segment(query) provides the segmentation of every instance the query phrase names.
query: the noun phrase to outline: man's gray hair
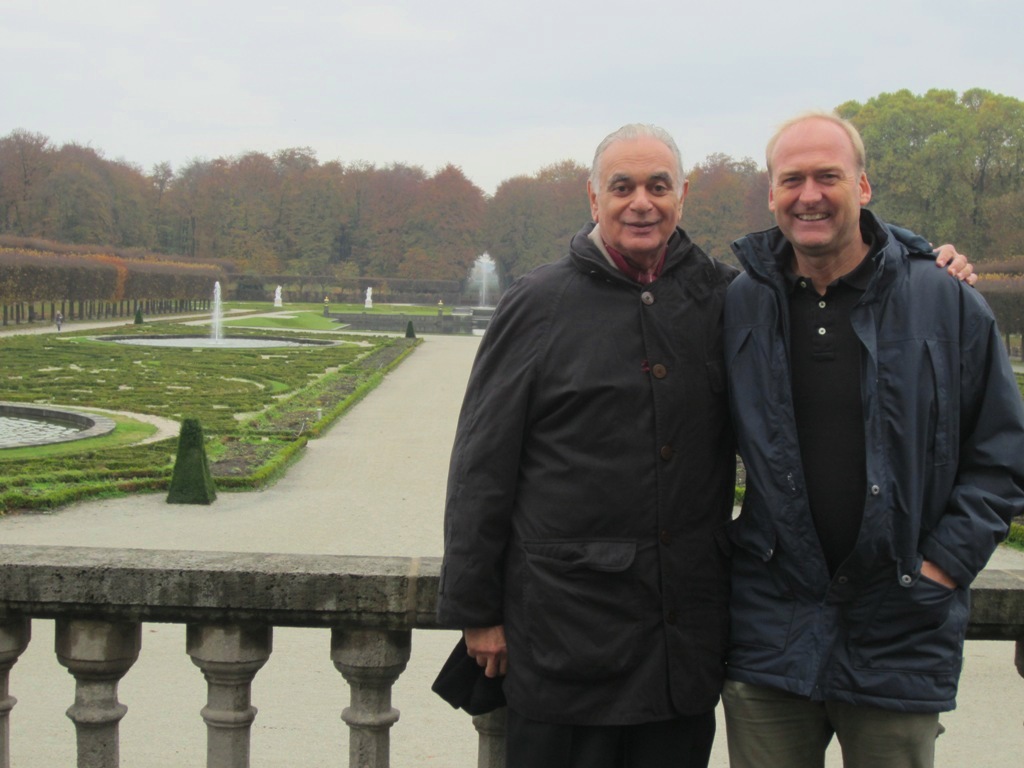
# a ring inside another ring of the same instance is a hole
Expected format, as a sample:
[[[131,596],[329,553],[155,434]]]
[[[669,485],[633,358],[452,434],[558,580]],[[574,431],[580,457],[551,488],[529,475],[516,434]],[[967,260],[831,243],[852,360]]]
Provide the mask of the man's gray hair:
[[[593,158],[589,180],[592,188],[597,192],[600,188],[600,164],[603,153],[613,144],[619,141],[627,141],[642,138],[652,138],[661,142],[672,152],[676,166],[676,186],[681,186],[685,178],[681,154],[672,136],[662,128],[650,124],[634,123],[625,125],[610,134],[598,145]]]

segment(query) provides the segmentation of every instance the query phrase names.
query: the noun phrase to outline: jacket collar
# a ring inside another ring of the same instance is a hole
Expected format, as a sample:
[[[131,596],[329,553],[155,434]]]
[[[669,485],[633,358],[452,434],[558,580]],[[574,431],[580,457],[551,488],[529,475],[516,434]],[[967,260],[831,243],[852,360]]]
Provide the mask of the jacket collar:
[[[732,243],[732,248],[744,268],[753,278],[775,284],[786,290],[786,276],[793,257],[792,247],[777,226],[767,230],[750,234]],[[860,224],[864,237],[872,242],[872,248],[867,258],[874,266],[869,269],[865,264],[855,270],[858,286],[872,295],[875,290],[891,283],[906,253],[905,247],[891,235],[887,225],[870,210],[861,209]]]
[[[573,237],[570,252],[570,259],[580,271],[638,289],[654,288],[663,280],[674,277],[680,281],[684,290],[697,301],[702,301],[713,293],[726,279],[718,270],[714,261],[693,243],[685,231],[678,227],[668,240],[665,259],[660,278],[649,286],[642,286],[625,275],[615,266],[603,245],[599,231],[595,234],[598,225],[592,222],[586,225]]]

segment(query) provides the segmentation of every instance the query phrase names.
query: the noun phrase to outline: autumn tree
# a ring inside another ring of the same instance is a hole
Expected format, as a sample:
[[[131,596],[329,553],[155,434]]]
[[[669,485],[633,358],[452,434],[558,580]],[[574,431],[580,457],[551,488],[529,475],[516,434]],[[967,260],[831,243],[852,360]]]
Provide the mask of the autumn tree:
[[[409,250],[403,260],[400,270],[403,276],[416,278],[458,280],[466,278],[475,260],[483,251],[481,237],[486,211],[486,199],[484,193],[467,179],[460,168],[449,164],[424,181],[419,188],[417,198],[408,213]]]
[[[43,186],[42,192],[44,212],[43,236],[65,242],[99,244],[110,242],[114,234],[113,217],[113,201],[110,188],[103,181],[102,160],[93,149],[67,143],[54,155],[52,169]]]
[[[48,175],[53,154],[46,136],[19,129],[0,139],[0,232],[26,236],[41,234],[42,218],[41,190],[43,182]]]
[[[328,273],[335,254],[335,241],[343,221],[348,218],[341,192],[344,182],[344,170],[339,163],[319,164],[312,149],[304,147],[284,150],[274,156],[279,181],[279,208],[275,239],[285,271],[290,274],[321,275]]]
[[[352,260],[357,263],[363,275],[395,275],[402,258],[409,246],[408,211],[417,204],[420,188],[427,176],[421,167],[395,163],[383,168],[377,168],[371,165],[350,169],[346,175],[347,186],[354,199],[354,205],[349,219],[352,231]]]
[[[487,208],[485,231],[486,249],[498,266],[499,272],[509,281],[542,264],[554,261],[566,254],[572,237],[591,217],[586,191],[588,169],[571,160],[544,167],[534,176],[519,176],[501,182]]]
[[[731,242],[749,232],[766,229],[775,223],[768,209],[768,174],[751,159],[735,160],[724,154],[713,154],[694,167],[689,174],[689,192],[684,204],[682,224],[695,242],[711,256],[735,264],[736,260],[729,246]]]
[[[935,242],[952,241],[979,260],[999,256],[996,243],[1013,243],[1015,236],[999,228],[1007,224],[996,217],[1021,189],[1024,178],[1024,102],[980,89],[972,89],[959,96],[955,91],[934,89],[919,97],[906,90],[882,94],[862,104],[853,101],[840,105],[837,111],[858,126],[868,151],[867,170],[873,189],[873,198],[884,218],[922,233]]]

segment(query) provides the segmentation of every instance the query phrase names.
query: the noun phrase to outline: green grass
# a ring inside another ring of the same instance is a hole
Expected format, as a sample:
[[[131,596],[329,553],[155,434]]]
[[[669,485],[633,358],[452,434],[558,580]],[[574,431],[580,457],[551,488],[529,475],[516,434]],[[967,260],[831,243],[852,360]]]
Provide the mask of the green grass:
[[[1024,552],[1024,524],[1016,523],[1011,523],[1009,536],[1006,543],[1010,547]]]
[[[263,317],[225,318],[224,325],[229,328],[266,328],[296,330],[339,331],[339,324],[329,318],[323,317],[322,311],[318,313],[306,310],[300,311],[281,310],[278,314]]]
[[[415,347],[415,340],[348,334],[335,330],[315,335],[318,340],[332,340],[336,345],[261,349],[201,349],[128,346],[96,340],[103,332],[82,331],[48,335],[0,336],[0,400],[82,408],[100,408],[161,416],[179,421],[188,416],[198,418],[208,439],[208,451],[217,488],[258,488],[273,480],[298,456],[303,446],[370,390]],[[49,509],[86,498],[167,489],[177,438],[146,445],[128,445],[152,433],[152,426],[115,416],[118,426],[111,435],[61,445],[0,450],[0,513],[13,509]],[[204,335],[193,326],[149,322],[142,326],[129,325],[107,332],[119,335]],[[239,327],[232,335],[266,335]],[[292,331],[282,328],[273,335],[288,336]]]
[[[438,307],[418,305],[394,304],[386,304],[375,301],[372,309],[366,310],[363,304],[331,304],[329,312],[346,313],[358,313],[362,312],[387,315],[392,314],[398,314],[414,316],[436,316]],[[440,308],[446,315],[451,313],[451,307],[445,306]],[[320,311],[322,312],[322,305]]]
[[[426,305],[392,304],[375,300],[372,309],[366,309],[364,303],[332,303],[328,305],[330,313],[358,313],[363,312],[381,314],[402,314],[414,316],[436,316],[439,307],[445,314],[451,314],[451,307],[447,305],[441,307]],[[323,314],[323,304],[309,303],[284,303],[283,307],[274,307],[272,303],[246,302],[225,302],[223,306],[225,312],[242,311],[261,314],[275,312],[289,313],[304,312]]]

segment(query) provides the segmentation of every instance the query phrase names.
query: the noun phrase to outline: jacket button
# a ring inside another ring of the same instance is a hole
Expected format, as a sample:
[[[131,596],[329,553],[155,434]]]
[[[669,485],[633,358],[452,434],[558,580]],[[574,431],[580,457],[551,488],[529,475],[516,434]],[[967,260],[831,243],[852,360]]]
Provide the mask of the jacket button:
[[[872,485],[870,491],[873,496],[878,496],[880,493],[880,487],[877,485]]]
[[[846,576],[839,576],[837,580],[838,584],[845,585],[848,581],[848,577]]]
[[[667,375],[667,369],[664,365],[660,364],[655,364],[651,370],[654,376],[658,379],[664,379]]]
[[[671,445],[663,445],[660,450],[660,455],[663,460],[669,460],[672,458],[674,451]]]
[[[902,585],[907,586],[911,585],[913,578],[910,574],[904,574],[900,577],[900,581]]]
[[[645,291],[641,293],[641,301],[646,305],[652,305],[655,300],[654,296],[650,291]]]
[[[662,544],[667,546],[671,544],[672,538],[670,533],[666,530],[662,530],[659,535],[659,539]]]

